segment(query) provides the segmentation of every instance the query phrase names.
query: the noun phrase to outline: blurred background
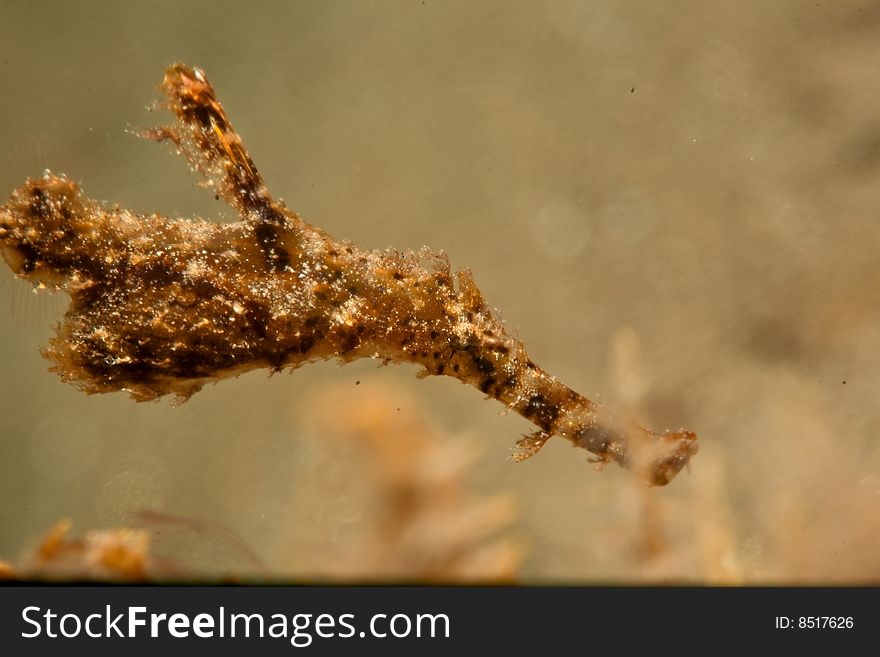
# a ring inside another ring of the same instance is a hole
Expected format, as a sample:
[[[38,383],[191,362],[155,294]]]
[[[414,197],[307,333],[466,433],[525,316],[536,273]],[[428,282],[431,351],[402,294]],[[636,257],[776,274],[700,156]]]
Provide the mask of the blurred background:
[[[450,378],[415,379],[415,367],[322,363],[271,377],[262,370],[206,388],[183,405],[134,403],[122,394],[88,397],[51,374],[39,353],[67,304],[64,295],[37,294],[0,267],[0,557],[17,564],[59,518],[70,518],[76,532],[138,525],[150,534],[153,549],[193,577],[248,576],[440,580],[497,579],[536,583],[641,582],[877,582],[880,578],[880,224],[880,2],[584,0],[513,3],[498,1],[29,3],[0,3],[0,195],[49,169],[79,180],[88,196],[138,211],[234,220],[167,147],[136,139],[124,130],[168,122],[167,114],[147,111],[167,65],[178,60],[203,68],[275,196],[336,237],[370,248],[445,250],[455,269],[470,267],[484,296],[542,366],[582,394],[630,414],[655,430],[684,427],[698,431],[701,448],[690,469],[665,488],[649,489],[615,466],[600,473],[560,439],[520,466],[507,459],[510,447],[531,425]]]

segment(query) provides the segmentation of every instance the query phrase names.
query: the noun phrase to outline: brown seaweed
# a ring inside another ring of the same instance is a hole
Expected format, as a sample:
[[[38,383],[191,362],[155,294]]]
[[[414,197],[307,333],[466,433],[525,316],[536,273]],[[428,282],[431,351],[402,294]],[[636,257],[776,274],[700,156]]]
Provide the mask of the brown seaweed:
[[[614,462],[646,472],[650,484],[666,485],[697,451],[696,434],[686,430],[656,434],[621,419],[566,386],[536,365],[486,304],[468,269],[452,274],[446,254],[367,251],[336,240],[273,199],[202,71],[178,63],[168,68],[162,87],[176,123],[141,134],[157,141],[170,140],[220,198],[237,210],[242,220],[229,224],[139,215],[119,207],[108,208],[86,198],[72,180],[49,173],[20,187],[0,210],[0,246],[8,264],[18,277],[67,291],[72,303],[45,352],[59,376],[88,393],[124,391],[140,402],[173,393],[182,402],[209,382],[257,368],[280,370],[331,357],[346,363],[364,357],[421,366],[421,375],[448,375],[476,388],[532,421],[538,431],[516,443],[515,461],[532,457],[555,434],[591,452],[596,463]]]

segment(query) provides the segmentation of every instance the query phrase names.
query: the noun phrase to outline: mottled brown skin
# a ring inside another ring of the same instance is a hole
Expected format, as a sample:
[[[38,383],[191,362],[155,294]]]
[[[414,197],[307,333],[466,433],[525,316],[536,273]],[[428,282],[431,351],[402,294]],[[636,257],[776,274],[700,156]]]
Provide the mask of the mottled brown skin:
[[[45,353],[54,363],[52,370],[89,393],[125,391],[138,400],[150,400],[171,393],[183,401],[208,382],[257,368],[295,368],[312,360],[336,358],[346,362],[365,357],[421,365],[424,375],[449,375],[495,398],[533,422],[539,431],[517,443],[516,461],[532,456],[555,434],[593,453],[598,463],[614,462],[643,471],[651,484],[668,484],[698,449],[692,432],[656,434],[613,418],[605,410],[554,379],[530,360],[522,343],[511,337],[486,305],[468,270],[452,275],[445,255],[365,251],[333,239],[272,198],[202,72],[177,63],[168,70],[162,87],[177,123],[144,133],[147,138],[172,141],[220,197],[240,212],[241,221],[225,225],[134,214],[120,208],[104,208],[83,196],[77,185],[64,177],[47,174],[20,187],[0,210],[0,246],[8,264],[19,277],[64,289],[72,303]]]

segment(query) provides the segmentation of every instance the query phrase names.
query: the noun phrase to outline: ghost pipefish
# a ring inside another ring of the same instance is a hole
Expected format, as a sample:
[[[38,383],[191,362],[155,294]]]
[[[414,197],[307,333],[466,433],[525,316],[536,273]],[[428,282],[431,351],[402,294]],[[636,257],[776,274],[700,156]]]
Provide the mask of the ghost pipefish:
[[[643,471],[651,484],[668,484],[697,451],[696,435],[688,431],[654,433],[618,418],[549,375],[529,358],[522,342],[510,335],[486,303],[467,269],[452,274],[446,254],[367,251],[334,239],[273,198],[202,71],[177,63],[167,70],[161,89],[176,120],[170,125],[140,132],[143,137],[173,143],[216,194],[239,213],[240,221],[228,224],[136,214],[119,207],[105,207],[85,197],[76,182],[49,173],[18,188],[0,209],[0,243],[6,262],[18,277],[66,291],[72,302],[44,352],[57,375],[88,393],[124,391],[139,402],[171,394],[183,402],[207,383],[257,368],[296,368],[308,362],[334,358],[346,363],[364,357],[421,366],[420,375],[448,375],[476,388],[531,421],[538,429],[518,442],[512,457],[519,462],[536,454],[555,434],[592,453],[596,464],[613,462]]]

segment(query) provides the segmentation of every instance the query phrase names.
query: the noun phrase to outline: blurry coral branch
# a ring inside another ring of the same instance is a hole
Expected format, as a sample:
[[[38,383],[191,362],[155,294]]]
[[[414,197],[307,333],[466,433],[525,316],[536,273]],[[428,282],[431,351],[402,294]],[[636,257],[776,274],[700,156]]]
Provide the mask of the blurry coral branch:
[[[669,500],[651,494],[641,485],[634,486],[629,495],[630,506],[639,519],[632,524],[637,533],[632,537],[634,562],[642,573],[653,580],[697,579],[715,584],[737,584],[742,582],[742,568],[735,551],[736,535],[730,507],[725,468],[715,452],[701,456],[701,467],[690,485],[698,488],[701,494],[683,497],[675,513],[671,512]],[[614,332],[610,353],[610,385],[619,404],[629,417],[642,418],[646,412],[646,403],[656,388],[656,381],[641,361],[639,335],[628,326]],[[634,457],[634,471],[649,464],[636,453]]]
[[[366,522],[367,531],[346,547],[344,553],[317,565],[320,574],[336,579],[413,580],[421,582],[450,582],[473,581],[509,582],[517,580],[523,551],[518,542],[507,535],[508,526],[517,515],[512,500],[504,493],[481,499],[468,493],[467,476],[475,457],[473,448],[460,441],[448,440],[430,429],[407,397],[396,390],[362,391],[356,395],[334,388],[316,396],[312,404],[319,435],[350,442],[372,500],[367,512],[375,520]]]
[[[0,579],[27,579],[60,580],[66,579],[120,581],[142,581],[159,577],[165,574],[164,567],[149,554],[150,539],[148,531],[122,528],[90,531],[82,538],[70,537],[71,521],[62,519],[45,536],[32,554],[16,567],[0,562]]]
[[[12,271],[31,282],[63,289],[71,296],[71,306],[45,352],[62,378],[89,393],[124,391],[141,401],[172,393],[183,401],[209,382],[257,368],[295,368],[315,360],[335,358],[347,362],[363,357],[421,366],[423,375],[449,375],[500,401],[535,424],[538,431],[518,442],[515,460],[530,458],[555,434],[592,453],[594,462],[631,466],[635,452],[649,461],[644,471],[652,484],[668,484],[697,450],[696,435],[686,430],[656,434],[616,417],[552,377],[529,359],[523,344],[508,333],[481,296],[468,269],[452,274],[445,254],[365,251],[333,239],[272,198],[202,71],[177,64],[168,69],[162,87],[176,123],[143,133],[148,138],[171,141],[221,198],[237,210],[242,221],[226,225],[135,214],[119,207],[105,208],[86,198],[72,180],[49,174],[24,184],[0,210],[0,246]]]

